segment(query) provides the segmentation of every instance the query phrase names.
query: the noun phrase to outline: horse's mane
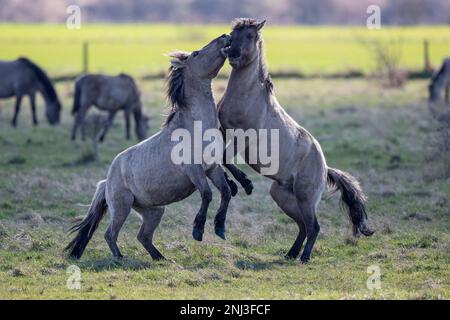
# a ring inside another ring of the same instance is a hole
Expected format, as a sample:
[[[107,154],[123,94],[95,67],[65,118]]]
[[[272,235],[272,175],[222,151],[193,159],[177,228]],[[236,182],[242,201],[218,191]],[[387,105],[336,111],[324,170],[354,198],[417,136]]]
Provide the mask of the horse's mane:
[[[170,112],[168,116],[162,126],[167,126],[174,117],[177,112],[178,111],[187,107],[187,105],[184,90],[184,73],[183,68],[177,68],[172,65],[169,69],[169,73],[166,80],[166,91],[167,99],[170,104]],[[187,59],[189,57],[189,53],[180,51],[169,54],[169,56],[182,61]]]
[[[41,83],[43,87],[43,93],[46,99],[47,99],[52,103],[56,105],[59,110],[61,107],[57,94],[51,81],[47,75],[43,70],[30,60],[26,58],[22,57],[21,56],[18,60],[23,63],[31,69]]]
[[[262,35],[259,30],[257,33],[257,45],[259,52],[259,74],[261,83],[263,83],[266,89],[269,94],[273,93],[274,89],[274,85],[271,77],[268,71],[267,64],[265,60],[264,41]],[[240,30],[244,28],[255,28],[258,24],[257,20],[250,18],[236,18],[232,23],[232,30]]]

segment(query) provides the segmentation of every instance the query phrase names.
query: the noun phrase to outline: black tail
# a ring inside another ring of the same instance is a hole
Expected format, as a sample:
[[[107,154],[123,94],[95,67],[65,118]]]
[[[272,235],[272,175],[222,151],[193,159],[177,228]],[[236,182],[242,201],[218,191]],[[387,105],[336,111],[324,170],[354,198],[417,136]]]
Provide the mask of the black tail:
[[[367,215],[365,207],[366,198],[357,180],[348,173],[332,168],[328,168],[328,174],[327,176],[329,185],[337,187],[341,192],[341,203],[347,207],[347,211],[353,226],[354,235],[359,237],[360,233],[366,236],[370,236],[375,232],[367,226]]]
[[[69,231],[71,233],[77,231],[79,232],[74,239],[68,244],[65,250],[70,250],[70,256],[74,258],[79,259],[82,255],[89,241],[92,237],[100,222],[104,216],[107,210],[107,206],[105,198],[106,179],[98,183],[97,188],[87,215],[81,222],[71,227]]]
[[[34,73],[38,79],[42,86],[42,92],[44,96],[45,100],[55,105],[60,110],[61,106],[59,99],[55,90],[52,82],[49,78],[47,74],[38,66],[30,60],[26,58],[22,57],[18,59],[30,68]]]
[[[74,99],[72,111],[72,115],[76,114],[80,108],[81,96],[81,87],[83,78],[81,78],[76,81],[75,86]]]

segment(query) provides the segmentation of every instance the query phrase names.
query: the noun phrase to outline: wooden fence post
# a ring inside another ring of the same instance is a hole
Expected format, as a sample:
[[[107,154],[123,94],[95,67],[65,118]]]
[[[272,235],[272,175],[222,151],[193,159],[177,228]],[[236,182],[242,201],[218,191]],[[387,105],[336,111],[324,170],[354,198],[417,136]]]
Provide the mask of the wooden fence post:
[[[431,72],[432,70],[431,64],[429,58],[429,42],[426,38],[424,41],[424,71],[427,72]]]
[[[86,40],[83,44],[83,73],[88,73],[89,69],[89,44]]]

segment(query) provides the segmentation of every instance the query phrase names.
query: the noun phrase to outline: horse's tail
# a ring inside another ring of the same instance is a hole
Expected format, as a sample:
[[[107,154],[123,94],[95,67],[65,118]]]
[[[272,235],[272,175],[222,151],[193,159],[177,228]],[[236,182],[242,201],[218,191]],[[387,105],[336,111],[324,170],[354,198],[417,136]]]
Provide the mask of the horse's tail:
[[[77,231],[79,232],[74,239],[68,244],[65,250],[70,250],[70,256],[74,258],[79,259],[82,255],[89,241],[92,237],[100,222],[106,213],[107,207],[105,196],[106,180],[98,182],[97,188],[88,212],[87,216],[79,223],[71,227],[69,231],[71,233]]]
[[[75,86],[74,99],[72,111],[71,110],[72,115],[76,114],[80,108],[81,106],[81,97],[83,80],[86,79],[83,77],[81,78],[80,78],[76,81]]]
[[[364,236],[370,236],[375,232],[367,226],[367,215],[365,207],[366,198],[357,180],[353,176],[346,172],[332,168],[328,168],[327,178],[329,186],[333,186],[340,190],[341,194],[341,203],[346,206],[350,219],[353,225],[354,236],[359,236],[361,232]]]
[[[31,69],[36,76],[38,80],[42,86],[42,93],[45,99],[51,103],[56,105],[57,108],[60,109],[61,105],[58,97],[56,91],[52,82],[44,70],[43,70],[29,59],[22,57],[18,59],[18,60],[25,64],[25,65]]]

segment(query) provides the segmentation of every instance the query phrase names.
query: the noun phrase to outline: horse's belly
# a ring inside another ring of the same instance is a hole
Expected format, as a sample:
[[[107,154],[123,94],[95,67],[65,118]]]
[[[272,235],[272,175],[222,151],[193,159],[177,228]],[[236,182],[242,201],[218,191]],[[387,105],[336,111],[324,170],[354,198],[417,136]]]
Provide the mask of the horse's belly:
[[[15,94],[13,89],[8,86],[9,87],[0,87],[0,98],[4,99],[13,97]]]

